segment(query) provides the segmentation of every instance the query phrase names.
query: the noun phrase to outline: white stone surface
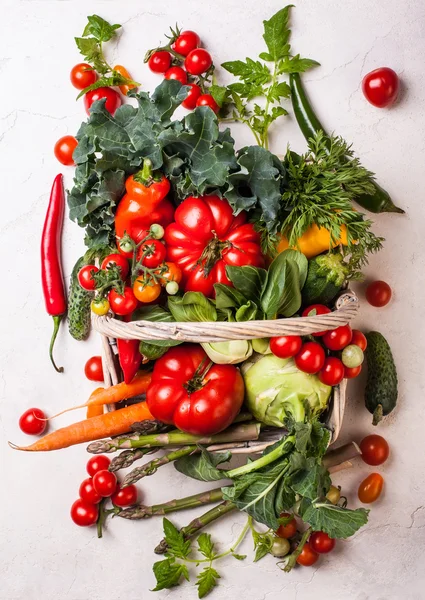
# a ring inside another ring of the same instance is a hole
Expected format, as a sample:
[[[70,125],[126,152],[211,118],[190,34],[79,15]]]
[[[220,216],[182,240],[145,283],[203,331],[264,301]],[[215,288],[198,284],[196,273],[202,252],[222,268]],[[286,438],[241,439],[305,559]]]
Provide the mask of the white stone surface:
[[[136,600],[154,598],[178,600],[196,598],[196,590],[187,586],[151,595],[153,547],[161,537],[161,520],[132,523],[116,519],[99,542],[93,529],[76,528],[69,518],[69,508],[85,475],[86,454],[84,446],[49,454],[23,454],[9,450],[5,441],[28,442],[17,428],[18,417],[27,407],[38,406],[50,413],[85,400],[93,386],[83,378],[82,368],[87,358],[101,349],[94,334],[86,344],[74,342],[63,327],[57,341],[56,356],[66,373],[58,376],[49,365],[47,351],[52,322],[45,314],[40,284],[39,241],[51,183],[55,174],[62,170],[70,187],[73,169],[61,168],[53,157],[53,145],[61,135],[74,133],[85,114],[67,77],[72,66],[80,60],[72,38],[83,30],[86,15],[94,13],[124,25],[124,35],[107,50],[112,61],[120,61],[147,90],[160,81],[143,65],[144,52],[161,40],[169,25],[179,24],[197,30],[217,62],[257,55],[262,49],[262,21],[284,5],[276,0],[214,1],[62,1],[2,0],[0,28],[0,161],[2,189],[1,248],[2,263],[0,328],[1,402],[0,410],[1,494],[0,600]],[[344,0],[298,0],[293,20],[293,48],[320,61],[323,65],[306,76],[308,90],[326,127],[352,141],[359,155],[407,213],[404,217],[383,215],[376,218],[376,231],[387,238],[384,250],[370,261],[368,279],[383,278],[394,287],[394,299],[389,307],[379,310],[363,304],[358,326],[381,330],[391,343],[399,371],[400,389],[398,409],[378,428],[392,446],[391,459],[380,469],[386,480],[384,496],[372,507],[369,524],[352,540],[338,543],[336,551],[311,568],[298,568],[288,575],[281,572],[271,557],[252,565],[251,557],[242,562],[229,560],[219,567],[223,576],[213,598],[220,600],[237,597],[249,600],[368,600],[421,600],[425,598],[424,357],[425,219],[423,173],[425,142],[425,5],[422,0]],[[390,110],[379,110],[366,103],[359,88],[363,74],[384,64],[393,68],[402,76],[403,92],[399,103]],[[145,501],[152,502],[185,495],[200,487],[166,467],[141,486]],[[358,440],[373,429],[362,401],[363,380],[350,384],[348,408],[342,438]],[[83,248],[82,230],[67,220],[63,240],[66,279]],[[272,149],[281,154],[289,141],[300,152],[305,144],[292,118],[286,118],[273,132]],[[362,464],[334,478],[355,506],[357,485],[373,468]],[[229,516],[213,533],[225,548],[242,527],[243,517]],[[238,145],[252,142],[249,131],[233,128]],[[179,525],[187,523],[191,516],[183,513],[174,518]],[[68,414],[57,421],[61,426],[76,417]],[[241,550],[251,552],[251,542],[247,540]]]

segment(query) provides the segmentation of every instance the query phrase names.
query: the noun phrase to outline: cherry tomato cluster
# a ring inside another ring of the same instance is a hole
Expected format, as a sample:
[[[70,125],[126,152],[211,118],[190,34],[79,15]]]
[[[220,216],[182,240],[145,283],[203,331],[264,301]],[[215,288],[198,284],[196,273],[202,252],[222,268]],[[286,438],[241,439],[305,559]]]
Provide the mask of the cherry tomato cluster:
[[[281,358],[293,358],[298,369],[309,374],[318,374],[320,381],[327,385],[334,386],[339,384],[345,378],[355,378],[361,371],[367,340],[363,333],[357,330],[352,330],[348,324],[330,331],[318,332],[311,334],[317,341],[305,340],[300,336],[281,336],[270,339],[270,350],[277,356]],[[326,314],[330,312],[329,308],[324,305],[317,304],[305,308],[302,314],[303,317]]]
[[[70,511],[71,517],[75,524],[82,526],[90,526],[95,524],[99,519],[99,505],[103,499],[110,498],[114,507],[124,508],[136,504],[138,497],[138,493],[137,489],[133,484],[124,488],[120,488],[115,474],[109,471],[110,459],[103,455],[91,457],[86,466],[89,477],[83,480],[79,489],[79,497],[73,504]],[[115,508],[110,511],[115,513]]]
[[[181,83],[190,87],[188,95],[181,105],[187,109],[192,110],[198,106],[208,106],[215,112],[219,112],[219,107],[212,95],[206,92],[205,84],[214,67],[211,55],[208,51],[200,47],[201,41],[199,36],[196,32],[188,30],[180,32],[179,30],[173,32],[169,42],[166,46],[149,51],[145,59],[149,67],[154,73],[163,74],[165,79],[172,80],[177,80]]]

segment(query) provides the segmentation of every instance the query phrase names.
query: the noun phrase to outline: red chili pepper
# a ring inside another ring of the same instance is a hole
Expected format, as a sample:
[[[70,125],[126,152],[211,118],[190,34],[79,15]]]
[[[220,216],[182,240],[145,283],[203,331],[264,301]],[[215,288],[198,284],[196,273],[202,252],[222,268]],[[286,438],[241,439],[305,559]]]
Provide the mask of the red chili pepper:
[[[61,320],[67,309],[66,297],[61,262],[61,236],[64,216],[65,200],[63,185],[63,177],[59,173],[53,183],[42,235],[41,246],[42,285],[47,313],[53,317],[54,327],[49,349],[49,355],[56,372],[63,372],[63,367],[58,368],[53,358],[53,347],[59,328]]]
[[[129,340],[117,339],[117,345],[120,365],[124,376],[125,383],[128,384],[132,381],[140,367],[143,358],[139,350],[139,340]]]

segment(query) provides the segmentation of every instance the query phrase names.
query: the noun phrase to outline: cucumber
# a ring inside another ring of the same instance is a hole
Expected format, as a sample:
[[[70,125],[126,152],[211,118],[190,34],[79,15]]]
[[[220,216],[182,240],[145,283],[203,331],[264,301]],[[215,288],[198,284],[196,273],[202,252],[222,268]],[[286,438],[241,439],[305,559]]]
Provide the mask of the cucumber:
[[[85,264],[90,264],[84,255],[76,263],[72,271],[70,283],[68,302],[68,324],[69,332],[73,338],[79,341],[87,339],[91,328],[91,310],[90,306],[94,293],[83,289],[78,282],[78,272]]]
[[[305,306],[318,303],[323,304],[329,304],[336,296],[341,289],[346,280],[348,272],[348,267],[343,261],[343,256],[339,253],[329,253],[324,255],[320,255],[310,260],[309,262],[307,278],[302,290],[302,299]]]
[[[389,344],[381,333],[374,331],[366,334],[368,344],[365,352],[368,368],[367,382],[365,392],[365,404],[367,409],[373,416],[373,425],[377,425],[381,421],[382,417],[388,415],[396,406],[398,394],[398,381],[396,368]]]

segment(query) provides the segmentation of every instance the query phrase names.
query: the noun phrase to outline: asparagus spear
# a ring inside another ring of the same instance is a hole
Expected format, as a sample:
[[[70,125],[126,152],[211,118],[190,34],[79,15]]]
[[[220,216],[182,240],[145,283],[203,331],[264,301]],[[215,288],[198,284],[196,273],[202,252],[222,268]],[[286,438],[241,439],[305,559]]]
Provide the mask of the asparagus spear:
[[[154,459],[143,465],[132,470],[124,479],[121,485],[121,489],[135,483],[144,477],[154,474],[160,466],[167,464],[180,458],[198,451],[198,447],[195,445],[187,445],[170,452],[161,457]]]
[[[123,468],[129,467],[137,460],[138,460],[147,454],[151,454],[157,451],[156,447],[152,449],[148,448],[138,448],[133,450],[125,450],[117,456],[113,458],[109,466],[108,471],[115,472]]]

